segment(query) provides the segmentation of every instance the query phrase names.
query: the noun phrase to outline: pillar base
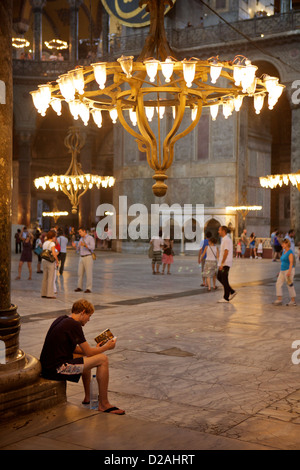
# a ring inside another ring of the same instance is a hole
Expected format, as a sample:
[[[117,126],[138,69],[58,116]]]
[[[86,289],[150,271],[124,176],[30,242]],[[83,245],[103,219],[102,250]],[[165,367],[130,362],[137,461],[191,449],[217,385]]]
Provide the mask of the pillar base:
[[[40,377],[41,367],[40,362],[32,356],[23,354],[23,351],[19,351],[18,359],[13,363],[0,365],[0,422],[25,414],[43,410],[57,405],[66,402],[66,386],[65,382],[60,382],[47,380]]]

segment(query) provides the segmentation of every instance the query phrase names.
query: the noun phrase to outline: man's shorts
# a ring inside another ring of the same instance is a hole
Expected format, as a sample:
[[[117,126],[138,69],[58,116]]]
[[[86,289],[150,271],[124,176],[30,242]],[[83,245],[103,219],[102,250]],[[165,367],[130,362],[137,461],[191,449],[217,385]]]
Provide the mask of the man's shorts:
[[[43,377],[52,380],[65,381],[78,382],[83,372],[84,365],[84,361],[83,357],[78,357],[72,359],[58,367],[56,371],[50,372],[52,371],[42,371]]]

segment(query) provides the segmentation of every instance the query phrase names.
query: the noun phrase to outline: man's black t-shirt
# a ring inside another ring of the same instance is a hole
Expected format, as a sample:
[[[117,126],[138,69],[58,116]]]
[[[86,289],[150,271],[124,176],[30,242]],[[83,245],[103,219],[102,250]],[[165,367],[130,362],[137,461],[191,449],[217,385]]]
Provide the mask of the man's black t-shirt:
[[[63,364],[73,359],[73,354],[76,347],[86,341],[81,324],[70,317],[65,315],[58,318],[53,322],[47,333],[41,354],[40,359],[42,367],[42,372],[44,376],[55,374],[57,369]]]

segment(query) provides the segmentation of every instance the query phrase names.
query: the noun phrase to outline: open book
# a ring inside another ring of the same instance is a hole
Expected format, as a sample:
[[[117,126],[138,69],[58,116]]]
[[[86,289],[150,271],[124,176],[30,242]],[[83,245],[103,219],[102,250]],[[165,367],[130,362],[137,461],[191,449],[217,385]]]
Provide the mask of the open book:
[[[106,329],[95,338],[96,343],[100,344],[100,346],[102,346],[108,342],[110,340],[114,338],[114,336],[110,330],[111,329]]]

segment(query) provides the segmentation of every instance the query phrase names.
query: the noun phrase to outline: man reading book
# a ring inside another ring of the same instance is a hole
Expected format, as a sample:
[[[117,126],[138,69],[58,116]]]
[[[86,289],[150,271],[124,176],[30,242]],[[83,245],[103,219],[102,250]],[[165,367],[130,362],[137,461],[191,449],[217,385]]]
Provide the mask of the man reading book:
[[[84,402],[88,403],[90,399],[90,387],[91,369],[96,368],[96,374],[99,390],[99,411],[115,414],[125,414],[125,411],[111,405],[108,400],[109,365],[107,356],[103,353],[108,350],[114,349],[116,344],[116,338],[112,339],[102,346],[91,347],[86,340],[82,328],[90,319],[94,312],[94,308],[92,304],[84,299],[80,299],[73,304],[70,317],[66,315],[58,317],[51,325],[46,336],[42,350],[40,359],[42,367],[42,374],[44,378],[55,380],[66,380],[76,382],[82,377],[85,391],[85,397]]]

